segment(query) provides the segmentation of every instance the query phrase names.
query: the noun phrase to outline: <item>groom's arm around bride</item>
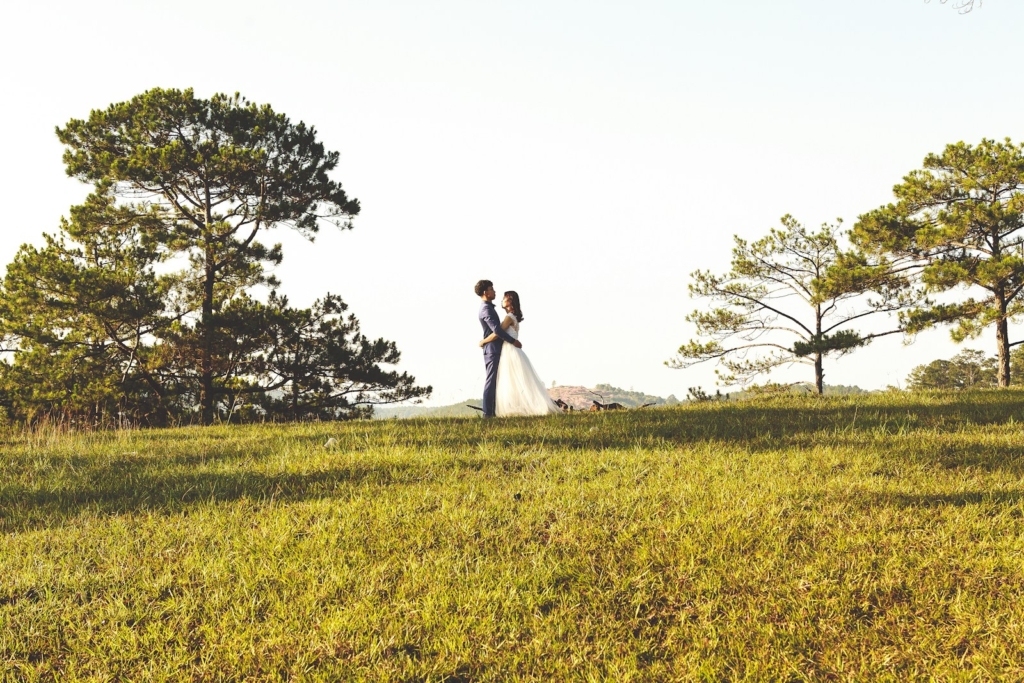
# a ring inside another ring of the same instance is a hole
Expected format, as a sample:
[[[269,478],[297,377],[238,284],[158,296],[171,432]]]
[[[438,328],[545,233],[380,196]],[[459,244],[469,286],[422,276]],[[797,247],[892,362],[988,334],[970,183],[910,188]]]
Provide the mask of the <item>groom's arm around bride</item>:
[[[502,341],[508,342],[518,348],[522,347],[521,343],[506,332],[502,327],[493,302],[496,294],[490,281],[484,280],[478,282],[475,290],[483,301],[479,314],[479,318],[482,326],[483,338],[494,337],[493,341],[484,344],[483,348],[485,354],[493,353],[500,354]]]

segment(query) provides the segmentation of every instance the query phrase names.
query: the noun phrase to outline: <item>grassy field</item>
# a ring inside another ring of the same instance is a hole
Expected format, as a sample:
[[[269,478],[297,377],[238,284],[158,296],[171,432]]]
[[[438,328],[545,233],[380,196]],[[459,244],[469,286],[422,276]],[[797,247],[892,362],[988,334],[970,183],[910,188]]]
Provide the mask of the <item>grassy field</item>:
[[[485,421],[477,419],[389,421],[83,434],[6,434],[0,463],[0,668],[6,681],[106,681],[377,680],[381,681],[630,680],[1022,680],[1024,672],[1024,391],[885,395],[818,399],[797,397],[641,411]]]

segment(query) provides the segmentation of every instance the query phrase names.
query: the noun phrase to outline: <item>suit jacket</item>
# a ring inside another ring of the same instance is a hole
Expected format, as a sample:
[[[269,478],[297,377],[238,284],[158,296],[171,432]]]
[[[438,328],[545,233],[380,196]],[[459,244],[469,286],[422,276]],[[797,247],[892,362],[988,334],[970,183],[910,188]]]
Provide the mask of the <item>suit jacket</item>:
[[[502,347],[502,341],[512,342],[515,341],[506,331],[501,328],[500,320],[495,310],[494,304],[490,302],[484,302],[480,308],[479,317],[482,327],[484,339],[493,333],[497,333],[498,339],[483,346],[483,351],[485,355],[500,355]]]

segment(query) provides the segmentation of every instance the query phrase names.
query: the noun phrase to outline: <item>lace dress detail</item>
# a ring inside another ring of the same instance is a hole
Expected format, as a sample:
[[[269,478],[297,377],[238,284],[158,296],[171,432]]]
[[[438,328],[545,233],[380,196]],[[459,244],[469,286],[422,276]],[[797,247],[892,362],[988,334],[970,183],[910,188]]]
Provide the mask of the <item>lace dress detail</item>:
[[[497,371],[497,386],[495,412],[496,416],[537,415],[561,413],[560,409],[552,400],[525,353],[520,349],[504,341]],[[516,340],[519,335],[519,324],[513,316],[512,323],[506,331]]]

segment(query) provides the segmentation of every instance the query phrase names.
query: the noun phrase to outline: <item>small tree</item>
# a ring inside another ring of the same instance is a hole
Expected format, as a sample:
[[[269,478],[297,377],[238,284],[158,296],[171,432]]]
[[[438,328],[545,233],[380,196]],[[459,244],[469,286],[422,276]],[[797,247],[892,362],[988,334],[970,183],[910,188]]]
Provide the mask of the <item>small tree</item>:
[[[782,365],[805,364],[814,367],[814,387],[820,395],[824,388],[824,358],[848,353],[875,338],[900,332],[899,327],[880,332],[862,333],[850,327],[855,322],[870,315],[896,311],[909,301],[906,282],[880,264],[869,264],[865,257],[842,253],[838,225],[825,225],[817,232],[811,232],[789,215],[782,217],[782,229],[772,229],[767,237],[752,243],[736,237],[730,271],[722,277],[703,270],[692,273],[691,297],[707,298],[715,305],[709,310],[696,310],[686,318],[697,326],[698,337],[679,348],[677,357],[665,363],[676,369],[715,359],[724,367],[725,372],[716,371],[724,383],[745,383]],[[869,290],[876,292],[875,298],[864,296]]]
[[[854,243],[861,248],[904,264],[919,275],[927,290],[935,294],[961,290],[967,297],[953,302],[924,301],[905,312],[904,323],[911,333],[942,324],[954,325],[950,334],[956,342],[978,336],[986,327],[994,326],[998,359],[997,377],[999,387],[1009,386],[1011,379],[1010,348],[1022,342],[1010,342],[1008,323],[1024,311],[1021,294],[1024,289],[1024,149],[1007,139],[1004,143],[985,139],[976,148],[962,142],[948,145],[941,155],[931,154],[924,159],[924,169],[912,171],[894,190],[897,201],[861,216],[851,233]]]
[[[967,349],[950,359],[938,359],[928,364],[915,367],[907,378],[908,389],[959,389],[997,387],[997,358],[985,355],[982,351]],[[1017,347],[1011,351],[1011,363],[1015,385],[1024,384],[1024,347]]]
[[[938,359],[928,364],[914,367],[907,379],[909,389],[964,389],[996,386],[997,375],[996,368],[996,360],[977,350],[966,349],[949,360]]]
[[[370,340],[361,333],[359,322],[352,314],[344,315],[349,308],[339,297],[328,294],[307,309],[289,308],[286,299],[273,296],[263,310],[267,311],[265,333],[270,341],[256,352],[247,354],[238,377],[244,382],[241,394],[254,395],[271,420],[332,420],[340,413],[369,416],[373,405],[391,403],[429,395],[430,387],[416,387],[413,376],[383,369],[381,365],[396,365],[401,357],[394,342],[382,339]],[[274,389],[285,389],[279,395]]]
[[[10,417],[32,420],[35,415],[60,412],[63,417],[81,418],[91,423],[105,422],[114,414],[129,414],[132,420],[150,423],[166,423],[176,389],[152,340],[166,331],[172,319],[164,315],[166,302],[172,300],[174,277],[154,273],[160,259],[155,243],[145,237],[153,222],[148,214],[115,207],[107,186],[101,186],[83,205],[72,207],[70,220],[63,220],[58,236],[45,235],[45,247],[23,246],[9,265],[0,295],[0,319],[4,336],[10,341],[16,363],[0,365],[0,383]]]

